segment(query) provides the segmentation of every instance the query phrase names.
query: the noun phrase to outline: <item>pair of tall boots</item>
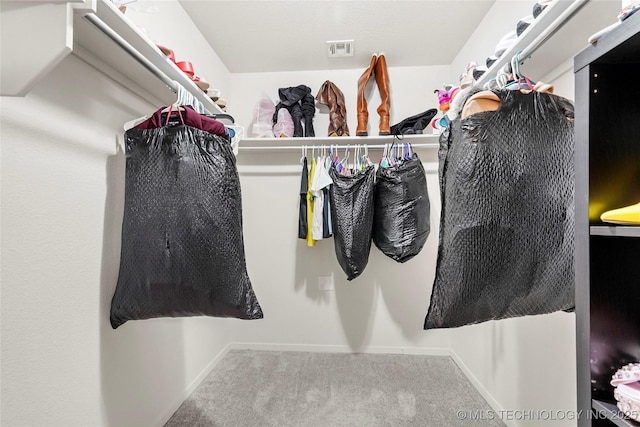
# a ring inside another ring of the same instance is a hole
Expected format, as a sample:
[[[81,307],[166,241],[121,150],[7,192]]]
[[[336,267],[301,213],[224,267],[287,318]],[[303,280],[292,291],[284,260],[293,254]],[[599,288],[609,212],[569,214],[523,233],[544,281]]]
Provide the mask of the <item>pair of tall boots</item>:
[[[367,136],[368,112],[365,91],[367,84],[372,76],[375,75],[375,79],[380,93],[381,103],[377,110],[380,117],[379,128],[379,135],[390,135],[390,94],[389,79],[385,56],[382,54],[378,55],[374,54],[368,67],[361,76],[358,81],[357,106],[357,123],[356,136]]]

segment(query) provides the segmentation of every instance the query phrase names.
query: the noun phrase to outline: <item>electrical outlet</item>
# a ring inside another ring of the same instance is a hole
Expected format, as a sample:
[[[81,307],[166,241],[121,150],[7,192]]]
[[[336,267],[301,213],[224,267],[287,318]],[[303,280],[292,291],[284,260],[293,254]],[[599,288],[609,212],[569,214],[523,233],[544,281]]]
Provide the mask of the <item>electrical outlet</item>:
[[[318,284],[319,290],[324,291],[333,291],[334,287],[333,276],[322,276],[318,277]]]

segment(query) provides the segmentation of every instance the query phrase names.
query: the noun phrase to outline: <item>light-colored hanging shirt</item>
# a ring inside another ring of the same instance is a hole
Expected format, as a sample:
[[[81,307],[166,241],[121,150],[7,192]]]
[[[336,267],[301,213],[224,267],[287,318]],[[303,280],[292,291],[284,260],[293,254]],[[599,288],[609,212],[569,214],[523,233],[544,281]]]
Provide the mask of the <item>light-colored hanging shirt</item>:
[[[311,189],[314,200],[314,205],[312,227],[313,240],[323,240],[323,235],[324,196],[323,189],[333,183],[333,182],[326,169],[324,166],[325,160],[319,157],[317,160],[313,182]]]

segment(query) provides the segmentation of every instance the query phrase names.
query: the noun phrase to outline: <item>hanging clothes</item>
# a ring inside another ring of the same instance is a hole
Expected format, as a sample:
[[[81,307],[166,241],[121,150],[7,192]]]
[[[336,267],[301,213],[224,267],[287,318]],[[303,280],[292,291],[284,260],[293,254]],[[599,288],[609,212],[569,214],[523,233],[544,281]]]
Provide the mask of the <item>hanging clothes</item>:
[[[313,231],[311,226],[313,221],[314,213],[313,193],[312,190],[313,183],[313,179],[316,169],[316,160],[312,157],[310,170],[309,175],[307,192],[306,196],[307,208],[307,233],[306,238],[307,242],[307,246],[311,247],[315,246],[316,242],[313,238]]]
[[[225,125],[221,122],[217,120],[198,113],[189,106],[182,106],[168,112],[164,107],[159,109],[155,112],[147,119],[133,127],[136,129],[154,129],[166,126],[168,119],[171,119],[171,115],[180,113],[180,119],[185,125],[202,130],[206,132],[224,137],[228,137],[228,131]],[[173,118],[177,121],[177,116]],[[162,115],[166,115],[165,119]]]
[[[111,302],[110,321],[114,329],[128,321],[161,317],[196,316],[234,317],[244,319],[258,319],[264,316],[247,273],[242,230],[242,209],[240,184],[234,156],[229,141],[221,136],[185,124],[183,113],[190,110],[179,111],[180,124],[175,126],[168,125],[149,129],[130,129],[125,132],[126,155],[124,215],[123,219],[120,267],[115,291]]]
[[[330,201],[330,191],[331,185],[322,188],[323,194],[324,207],[323,210],[323,238],[330,238],[333,234]],[[324,166],[323,164],[325,170],[328,175],[332,162],[330,155],[325,158]]]
[[[307,197],[309,189],[309,175],[307,158],[305,156],[303,159],[303,164],[301,176],[300,196],[299,209],[298,237],[306,241],[308,232],[308,218]]]
[[[322,219],[323,225],[323,239],[329,238],[333,235],[331,218],[330,197],[329,193],[330,191],[330,186],[329,186],[322,189],[323,197],[323,215]]]
[[[324,201],[325,191],[333,182],[325,167],[325,158],[319,156],[317,159],[313,183],[311,189],[313,197],[314,209],[314,215],[312,229],[313,240],[322,240],[325,236],[325,199]],[[329,230],[327,230],[328,235]]]

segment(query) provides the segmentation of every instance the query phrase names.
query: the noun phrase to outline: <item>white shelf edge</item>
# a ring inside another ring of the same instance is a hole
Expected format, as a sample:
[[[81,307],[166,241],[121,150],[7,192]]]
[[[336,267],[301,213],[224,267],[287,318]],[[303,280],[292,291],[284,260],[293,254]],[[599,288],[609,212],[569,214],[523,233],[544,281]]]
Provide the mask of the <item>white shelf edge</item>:
[[[134,50],[170,79],[181,85],[196,98],[204,104],[205,108],[213,114],[220,114],[224,113],[195,83],[161,52],[157,46],[108,0],[97,0],[94,16],[102,22],[129,45]],[[103,60],[122,74],[126,75],[126,70],[118,70],[116,66],[117,62],[111,61],[107,58],[100,58],[101,52],[97,52],[85,45],[84,47],[99,59]],[[78,14],[83,16],[93,13],[78,9]],[[90,21],[94,28],[98,31],[103,31]],[[81,46],[83,40],[78,40]],[[79,38],[83,36],[78,33]],[[121,49],[126,52],[126,48]]]
[[[625,237],[640,237],[640,226],[635,226],[595,225],[591,225],[590,228],[590,235],[602,236]]]
[[[370,146],[379,146],[384,144],[393,142],[394,136],[359,136],[337,137],[319,137],[314,137],[269,138],[245,138],[240,141],[239,150],[261,151],[284,150],[292,150],[299,149],[303,146],[309,147],[327,145],[337,145],[341,147],[360,144]],[[397,140],[399,143],[408,142],[417,149],[426,148],[438,148],[439,135],[431,134],[423,134],[421,135],[406,135]]]
[[[483,86],[496,76],[498,71],[513,58],[516,53],[521,50],[529,56],[534,52],[531,52],[531,46],[541,34],[543,34],[551,24],[570,8],[581,7],[590,0],[575,0],[570,2],[563,0],[556,0],[555,2],[547,6],[527,28],[520,34],[515,43],[504,52],[480,78],[475,81],[474,85]],[[523,55],[522,60],[527,58]],[[552,33],[549,38],[553,36]]]
[[[140,87],[134,82],[96,56],[91,52],[81,46],[75,46],[72,53],[81,60],[98,71],[107,74],[121,85],[142,98],[143,99],[153,105],[162,105],[163,101],[154,94],[147,91]]]

